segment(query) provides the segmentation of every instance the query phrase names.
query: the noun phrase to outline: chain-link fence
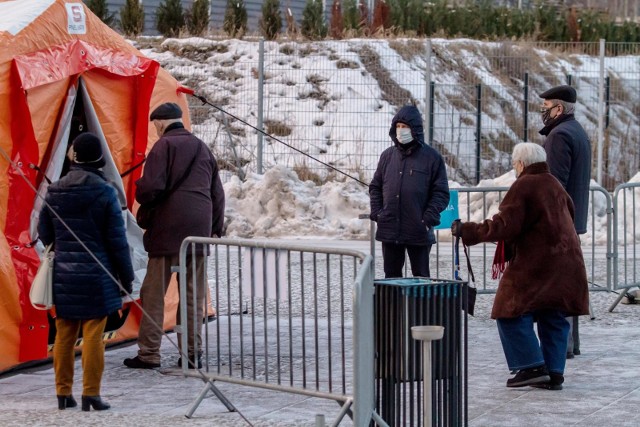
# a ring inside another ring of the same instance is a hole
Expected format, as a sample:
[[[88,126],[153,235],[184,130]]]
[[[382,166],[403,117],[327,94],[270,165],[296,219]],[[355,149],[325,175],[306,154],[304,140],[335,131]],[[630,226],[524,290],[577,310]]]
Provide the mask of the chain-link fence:
[[[510,156],[514,144],[525,141],[542,143],[539,94],[555,85],[570,84],[577,88],[576,118],[585,128],[592,142],[593,175],[608,190],[632,177],[640,167],[640,44],[606,43],[549,43],[483,42],[468,40],[368,39],[316,42],[275,42],[192,39],[166,41],[158,48],[144,52],[157,60],[182,83],[191,87],[214,104],[273,136],[264,138],[255,130],[226,114],[192,99],[191,112],[195,133],[211,145],[223,168],[233,173],[260,172],[276,164],[291,167],[304,179],[322,181],[335,175],[329,167],[299,153],[279,141],[365,181],[371,178],[381,152],[392,144],[388,136],[390,120],[400,106],[412,103],[424,113],[425,140],[440,151],[448,164],[450,178],[465,184],[474,184],[483,179],[496,177],[511,169]]]

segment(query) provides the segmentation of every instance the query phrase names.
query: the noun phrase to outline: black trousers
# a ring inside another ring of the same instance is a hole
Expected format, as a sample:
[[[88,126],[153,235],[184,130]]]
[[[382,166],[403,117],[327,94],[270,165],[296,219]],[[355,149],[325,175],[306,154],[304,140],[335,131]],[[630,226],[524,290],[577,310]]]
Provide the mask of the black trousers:
[[[382,242],[382,247],[385,278],[390,278],[403,277],[403,269],[405,261],[405,250],[408,254],[411,266],[412,275],[415,277],[430,277],[429,264],[429,256],[432,244],[418,245],[410,245],[387,243]]]

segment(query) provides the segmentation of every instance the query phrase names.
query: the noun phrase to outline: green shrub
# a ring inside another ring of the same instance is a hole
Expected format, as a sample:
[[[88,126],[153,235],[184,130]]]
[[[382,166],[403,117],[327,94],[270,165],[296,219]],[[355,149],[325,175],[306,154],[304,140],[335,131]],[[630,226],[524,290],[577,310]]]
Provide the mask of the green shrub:
[[[262,7],[262,15],[259,22],[260,29],[263,36],[268,40],[273,40],[276,38],[282,27],[282,19],[280,9],[280,0],[266,0]]]
[[[156,27],[159,32],[166,37],[178,37],[185,24],[184,15],[181,2],[180,0],[166,0],[158,6],[156,13]]]
[[[210,4],[209,0],[194,0],[193,4],[186,14],[186,18],[187,28],[190,34],[199,36],[203,34],[208,30],[210,18],[209,13],[209,8]]]
[[[247,25],[247,12],[243,0],[227,0],[227,4],[224,18],[223,29],[230,37],[234,37],[241,38],[246,33]]]
[[[120,10],[120,24],[125,35],[130,36],[137,36],[144,31],[144,12],[142,4],[137,0],[126,0],[125,5]]]
[[[311,40],[320,40],[325,38],[327,34],[327,27],[325,23],[324,16],[323,5],[321,0],[307,0],[303,11],[301,25],[301,32],[303,36]]]
[[[106,0],[86,0],[85,2],[87,7],[104,23],[110,27],[112,27],[116,24],[115,13],[109,13]]]

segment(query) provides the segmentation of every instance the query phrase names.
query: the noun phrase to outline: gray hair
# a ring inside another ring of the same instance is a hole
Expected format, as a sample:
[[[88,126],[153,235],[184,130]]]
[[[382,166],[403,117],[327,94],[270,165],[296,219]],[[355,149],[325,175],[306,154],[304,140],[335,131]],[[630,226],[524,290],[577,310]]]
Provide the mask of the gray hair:
[[[552,101],[554,105],[557,104],[561,105],[563,108],[563,114],[574,114],[575,110],[575,103],[571,103],[563,100],[553,99]]]
[[[519,143],[515,145],[513,150],[512,159],[514,161],[522,161],[525,167],[526,167],[534,163],[545,162],[547,158],[546,153],[543,147],[535,143]]]

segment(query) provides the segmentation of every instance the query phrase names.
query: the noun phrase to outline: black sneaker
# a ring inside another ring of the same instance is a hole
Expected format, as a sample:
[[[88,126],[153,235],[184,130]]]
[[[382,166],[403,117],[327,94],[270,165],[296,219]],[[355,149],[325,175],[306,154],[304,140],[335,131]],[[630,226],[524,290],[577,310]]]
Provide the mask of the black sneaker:
[[[132,358],[128,358],[123,361],[124,365],[130,368],[137,369],[151,369],[158,368],[162,365],[160,363],[156,363],[146,362],[140,359],[139,356]]]
[[[197,364],[197,368],[200,369],[202,368],[202,364],[201,359],[202,358],[198,357]],[[189,360],[189,369],[194,369],[193,366],[193,358],[190,357]],[[181,356],[178,360],[178,367],[182,368],[182,359]]]
[[[573,359],[574,357],[574,352],[567,352],[566,355],[566,359]]]
[[[520,370],[513,378],[507,380],[506,387],[522,387],[551,381],[550,380],[550,377],[546,366],[542,365],[542,366]]]
[[[544,389],[549,390],[553,390],[557,391],[563,389],[564,378],[562,374],[555,373],[551,372],[553,373],[549,373],[550,381],[545,383],[531,384],[532,387]]]

